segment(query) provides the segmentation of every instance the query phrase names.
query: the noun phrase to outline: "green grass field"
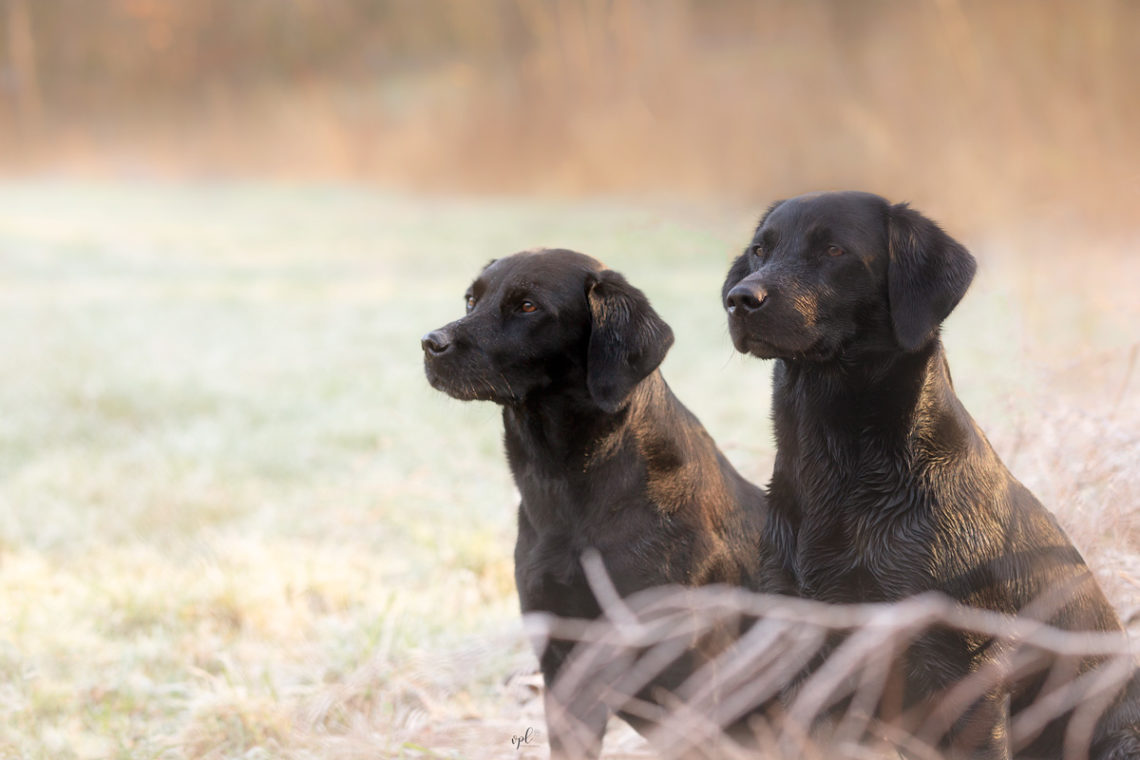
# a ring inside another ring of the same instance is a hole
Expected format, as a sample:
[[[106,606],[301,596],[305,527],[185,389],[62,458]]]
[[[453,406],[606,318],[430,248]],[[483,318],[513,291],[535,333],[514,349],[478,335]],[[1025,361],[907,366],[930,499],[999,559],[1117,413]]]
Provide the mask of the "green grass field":
[[[430,389],[422,375],[418,336],[462,314],[465,285],[489,258],[540,245],[570,247],[597,256],[644,289],[678,335],[664,375],[745,474],[765,481],[773,456],[768,415],[769,366],[733,355],[718,300],[720,280],[760,209],[604,200],[427,199],[338,186],[107,184],[44,180],[0,183],[0,758],[229,758],[544,757],[542,713],[533,685],[534,660],[520,634],[512,577],[515,495],[501,452],[498,410],[489,404],[459,403]],[[1058,515],[1125,615],[1140,605],[1140,382],[1133,373],[1140,333],[1140,258],[1136,241],[1091,241],[1029,223],[1006,230],[960,236],[981,260],[980,277],[945,329],[957,389],[1010,466]],[[617,728],[610,755],[640,754],[638,739]],[[515,752],[510,739],[530,726],[540,729],[536,742]]]

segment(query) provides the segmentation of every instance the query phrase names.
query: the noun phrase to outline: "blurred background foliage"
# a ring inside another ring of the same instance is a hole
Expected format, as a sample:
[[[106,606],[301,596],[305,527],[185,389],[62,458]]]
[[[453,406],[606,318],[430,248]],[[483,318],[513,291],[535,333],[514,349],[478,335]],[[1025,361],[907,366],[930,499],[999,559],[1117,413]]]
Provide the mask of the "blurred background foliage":
[[[432,191],[567,194],[613,193],[762,200],[806,189],[858,186],[984,225],[1015,213],[1070,216],[1108,225],[1127,225],[1140,194],[1140,44],[1140,4],[1127,0],[866,0],[577,0],[551,3],[532,0],[337,0],[194,0],[1,0],[0,167],[10,171],[67,170],[149,176],[267,175],[274,178],[349,179]]]
[[[957,390],[1014,473],[1052,508],[1125,618],[1140,607],[1140,335],[1140,263],[1135,210],[1140,204],[1140,1],[1122,0],[0,0],[0,604],[0,756],[33,760],[279,758],[547,757],[545,739],[514,751],[510,737],[544,724],[534,658],[518,624],[511,555],[517,500],[502,454],[497,408],[449,400],[424,382],[418,336],[461,315],[464,287],[487,259],[538,245],[572,246],[608,262],[646,291],[679,337],[663,367],[668,380],[746,476],[763,483],[772,469],[768,366],[733,354],[717,294],[725,272],[764,205],[803,190],[854,187],[913,202],[979,255],[979,276],[945,330]],[[648,757],[633,732],[616,721],[606,744],[610,758]]]

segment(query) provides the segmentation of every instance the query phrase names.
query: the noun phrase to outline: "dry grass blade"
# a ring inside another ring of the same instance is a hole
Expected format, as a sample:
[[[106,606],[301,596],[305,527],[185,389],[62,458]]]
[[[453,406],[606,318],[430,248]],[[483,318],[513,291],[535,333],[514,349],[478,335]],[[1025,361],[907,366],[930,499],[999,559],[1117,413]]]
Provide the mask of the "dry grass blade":
[[[1033,620],[964,607],[938,594],[929,594],[896,603],[839,606],[718,587],[692,589],[656,588],[621,599],[595,556],[583,563],[605,614],[593,622],[530,616],[526,628],[547,637],[579,641],[548,701],[548,721],[571,721],[565,706],[597,703],[657,725],[647,736],[657,752],[665,758],[756,756],[757,750],[772,757],[876,757],[900,747],[916,757],[938,758],[935,746],[974,702],[1013,679],[1044,675],[1042,697],[1011,720],[1011,743],[1015,748],[1034,738],[1051,719],[1073,711],[1066,738],[1066,757],[1081,757],[1086,752],[1097,720],[1134,671],[1134,664],[1126,636],[1062,631]],[[889,692],[897,699],[899,656],[931,629],[950,629],[991,638],[994,657],[933,701],[890,715],[881,714]],[[697,668],[672,694],[651,685],[697,643],[741,621],[750,621],[745,634]],[[1103,658],[1102,664],[1079,673],[1073,669],[1081,656]],[[782,693],[786,713],[771,700]],[[745,735],[740,732],[740,719],[747,718]]]

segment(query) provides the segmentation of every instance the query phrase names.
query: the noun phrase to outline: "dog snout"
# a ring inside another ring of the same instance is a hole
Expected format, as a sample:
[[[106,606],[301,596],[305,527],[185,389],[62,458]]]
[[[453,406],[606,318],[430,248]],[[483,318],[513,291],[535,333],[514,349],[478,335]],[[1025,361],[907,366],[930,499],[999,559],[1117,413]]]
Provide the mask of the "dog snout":
[[[421,340],[421,345],[425,353],[434,356],[442,355],[448,351],[453,345],[451,336],[446,330],[435,330],[423,336]]]
[[[731,289],[725,300],[725,307],[730,315],[739,316],[745,316],[761,308],[767,300],[768,294],[763,288],[741,284]]]

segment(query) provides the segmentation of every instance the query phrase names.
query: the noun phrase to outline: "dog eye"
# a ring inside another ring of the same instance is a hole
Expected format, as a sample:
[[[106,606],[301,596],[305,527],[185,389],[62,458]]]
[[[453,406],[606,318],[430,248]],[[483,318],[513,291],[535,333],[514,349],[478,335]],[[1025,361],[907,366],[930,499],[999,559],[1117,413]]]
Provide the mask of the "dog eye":
[[[467,296],[466,301],[466,310],[469,314],[473,310],[476,304],[476,300],[474,296]]]
[[[765,257],[765,253],[764,249],[762,245],[753,245],[750,250],[751,253],[758,258],[762,259]]]
[[[537,306],[532,302],[528,300],[521,302],[519,306],[519,311],[526,313],[532,313],[537,310]]]
[[[830,245],[827,250],[827,254],[832,257],[840,256],[844,254],[845,250],[839,246],[835,245]]]

